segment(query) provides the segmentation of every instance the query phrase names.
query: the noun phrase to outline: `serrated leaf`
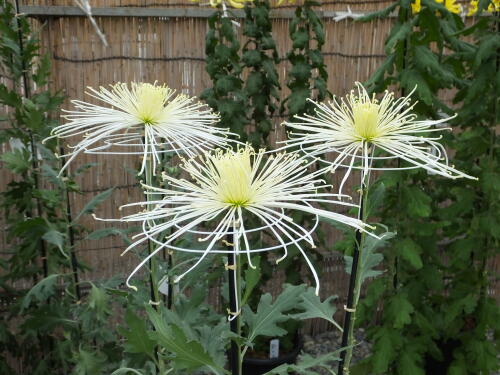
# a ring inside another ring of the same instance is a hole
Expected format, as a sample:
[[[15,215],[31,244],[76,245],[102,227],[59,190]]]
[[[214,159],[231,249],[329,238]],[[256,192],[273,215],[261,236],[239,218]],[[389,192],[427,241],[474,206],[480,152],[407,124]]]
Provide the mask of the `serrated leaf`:
[[[0,160],[5,164],[5,166],[13,172],[18,174],[22,174],[26,172],[30,169],[31,165],[30,158],[30,153],[26,149],[22,148],[23,149],[16,149],[10,152],[7,152],[0,156]]]
[[[403,350],[398,362],[399,373],[407,375],[425,375],[425,373],[421,366],[422,358],[414,351]]]
[[[343,349],[316,357],[312,357],[311,355],[307,354],[302,355],[296,364],[283,364],[264,374],[265,375],[287,375],[293,373],[304,375],[318,375],[323,374],[323,371],[327,371],[331,374],[335,374],[332,370],[333,362],[340,360],[340,353]],[[322,372],[315,371],[320,368]]]
[[[397,329],[400,329],[411,322],[411,315],[414,310],[413,306],[404,294],[397,294],[390,299],[385,308],[386,310],[385,314],[389,319],[392,323],[393,327]]]
[[[432,199],[422,190],[416,186],[412,186],[408,187],[405,187],[401,190],[404,195],[408,212],[411,216],[424,217],[429,217],[432,211],[431,206]]]
[[[391,33],[385,44],[385,51],[387,55],[390,55],[393,49],[397,43],[407,38],[411,32],[413,27],[413,22],[409,22],[397,24],[391,29]]]
[[[308,319],[319,318],[327,320],[341,330],[341,328],[337,322],[333,318],[336,311],[335,304],[332,303],[338,296],[330,296],[322,302],[319,296],[316,295],[314,288],[310,287],[301,295],[301,301],[297,307],[299,309],[303,312],[291,315],[292,318],[301,320]]]
[[[22,312],[29,307],[33,302],[44,302],[50,297],[54,295],[56,290],[55,286],[57,279],[60,275],[58,274],[51,274],[37,283],[37,284],[30,289],[26,295],[22,298],[20,307]]]
[[[252,344],[256,337],[261,336],[276,337],[284,335],[288,332],[277,325],[289,319],[289,316],[284,313],[296,307],[301,302],[301,295],[306,289],[306,285],[294,286],[286,284],[283,291],[273,303],[272,296],[268,293],[262,295],[255,313],[248,306],[244,306],[243,319],[248,328],[248,332],[247,341]]]
[[[428,105],[432,105],[433,99],[433,94],[431,89],[426,81],[419,72],[411,69],[407,69],[401,72],[400,81],[401,85],[407,92],[411,92],[416,87],[415,98],[422,101]]]
[[[110,188],[101,193],[100,193],[94,197],[91,201],[89,201],[75,218],[71,224],[72,225],[74,225],[83,215],[91,213],[96,209],[96,207],[109,198],[109,197],[112,193],[114,189],[115,188]]]
[[[394,237],[396,233],[390,232],[386,232],[379,236],[381,239],[366,235],[364,236],[363,247],[360,253],[360,257],[358,265],[358,272],[360,275],[361,282],[370,277],[377,277],[385,271],[375,269],[383,260],[383,255],[380,253],[376,253],[375,251],[385,245],[387,241]],[[353,258],[350,256],[344,256],[345,264],[345,269],[348,274],[351,273]]]
[[[131,309],[127,309],[125,316],[125,320],[126,326],[120,327],[119,332],[126,338],[126,342],[124,346],[125,351],[129,353],[142,353],[154,358],[154,353],[155,343],[148,335],[148,331],[145,320],[135,315]]]
[[[398,349],[401,344],[401,336],[399,331],[392,330],[386,326],[382,326],[374,335],[373,354],[371,359],[373,373],[378,374],[385,374],[389,367],[389,365],[398,354]]]
[[[409,238],[405,238],[405,239],[397,243],[396,247],[398,255],[407,262],[415,269],[420,269],[423,265],[422,260],[420,256],[422,250],[418,244]]]
[[[81,348],[75,354],[75,359],[76,365],[73,371],[73,374],[78,375],[100,374],[107,362],[107,358],[106,355],[97,351],[88,351]]]
[[[177,325],[167,325],[160,314],[154,310],[151,306],[147,306],[146,311],[156,331],[150,333],[149,336],[158,342],[162,346],[175,355],[171,359],[171,363],[174,368],[178,370],[185,370],[187,371],[196,370],[206,366],[209,369],[215,374],[221,374],[225,371],[219,367],[198,341],[188,339],[182,330]]]

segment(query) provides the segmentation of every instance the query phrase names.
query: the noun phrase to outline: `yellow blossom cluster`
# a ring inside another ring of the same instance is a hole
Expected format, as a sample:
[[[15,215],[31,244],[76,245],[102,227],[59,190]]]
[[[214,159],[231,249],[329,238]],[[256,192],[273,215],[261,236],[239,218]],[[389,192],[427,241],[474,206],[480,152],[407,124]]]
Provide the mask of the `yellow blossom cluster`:
[[[452,13],[459,14],[462,12],[462,6],[456,2],[458,0],[434,0],[438,3],[443,3],[447,10]],[[478,0],[471,0],[469,4],[468,11],[467,15],[470,16],[476,14],[478,10]],[[500,11],[500,0],[493,0],[487,8],[487,12]],[[412,13],[418,13],[421,9],[421,0],[415,0],[411,3]]]
[[[209,2],[210,6],[215,7],[220,6],[218,5],[226,4],[239,9],[243,8],[246,2],[252,2],[252,0],[209,0]],[[198,2],[200,0],[190,0],[194,2]]]

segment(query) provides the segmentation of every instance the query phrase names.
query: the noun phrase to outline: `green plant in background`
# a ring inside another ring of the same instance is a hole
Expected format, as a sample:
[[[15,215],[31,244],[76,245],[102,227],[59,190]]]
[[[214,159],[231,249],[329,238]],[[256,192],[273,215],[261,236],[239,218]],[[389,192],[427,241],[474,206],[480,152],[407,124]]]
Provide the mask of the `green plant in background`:
[[[202,92],[200,98],[206,101],[221,117],[220,126],[229,129],[240,136],[239,140],[245,142],[249,139],[244,129],[248,122],[246,107],[248,99],[244,89],[244,83],[241,75],[243,66],[240,55],[240,45],[231,19],[227,15],[226,11],[219,5],[214,13],[208,20],[209,29],[206,38],[206,69],[213,83],[213,87],[209,88]]]
[[[303,4],[299,5],[296,9],[289,25],[289,33],[292,43],[292,50],[286,54],[286,59],[290,64],[292,68],[288,71],[287,86],[290,90],[290,94],[281,104],[281,111],[283,115],[286,108],[286,114],[291,120],[295,114],[311,113],[313,107],[306,99],[322,101],[332,96],[327,87],[328,75],[321,50],[325,42],[325,33],[323,24],[321,20],[314,10],[314,7],[321,5],[320,2],[309,0],[304,0]]]
[[[272,26],[269,16],[270,8],[269,0],[256,0],[245,5],[245,18],[243,26],[243,35],[249,39],[242,47],[242,61],[249,72],[245,82],[244,90],[248,98],[248,115],[251,125],[255,126],[255,130],[249,133],[248,140],[256,147],[269,146],[269,135],[273,127],[273,116],[278,109],[277,104],[279,100],[279,78],[275,67],[279,62],[279,57],[276,48],[276,44],[271,34]]]
[[[23,371],[30,374],[67,373],[74,366],[76,373],[92,373],[77,370],[98,361],[102,364],[115,359],[117,338],[108,327],[111,314],[103,289],[92,285],[86,298],[83,290],[89,288],[78,280],[78,272],[87,268],[76,259],[75,248],[78,241],[88,233],[80,224],[82,216],[91,212],[110,195],[111,190],[105,191],[86,204],[80,213],[71,213],[68,195],[80,192],[74,178],[91,167],[86,165],[69,174],[59,178],[60,161],[57,156],[60,151],[57,143],[40,144],[57,122],[50,118],[58,110],[63,97],[46,89],[49,78],[50,64],[48,57],[39,55],[39,43],[26,18],[17,14],[9,1],[1,5],[0,28],[0,53],[3,81],[0,85],[0,103],[5,107],[5,115],[2,119],[6,125],[1,131],[0,140],[4,148],[10,147],[10,151],[4,152],[0,160],[13,177],[1,195],[1,205],[6,214],[8,250],[1,264],[2,274],[0,281],[4,296],[11,301],[2,315],[0,349],[9,355],[0,358],[1,373],[14,373],[9,361],[24,363]]]
[[[444,113],[459,113],[452,123],[455,131],[445,138],[446,144],[456,151],[454,160],[458,168],[479,178],[478,182],[466,180],[450,181],[429,177],[426,172],[387,173],[377,182],[385,191],[385,200],[378,213],[382,221],[399,234],[383,251],[388,270],[384,275],[371,283],[362,302],[361,321],[370,324],[368,334],[373,343],[373,355],[358,365],[356,374],[489,374],[498,369],[497,348],[500,313],[494,300],[485,292],[493,277],[487,271],[487,264],[498,252],[499,184],[498,165],[499,161],[498,136],[494,130],[498,120],[498,81],[491,78],[498,76],[498,56],[500,43],[497,15],[479,14],[468,27],[442,3],[423,0],[418,13],[410,13],[410,1],[400,1],[385,10],[367,18],[386,16],[396,8],[399,17],[386,42],[387,59],[368,82],[374,92],[379,92],[389,85],[396,84],[407,92],[417,86],[416,96],[420,100],[414,109],[424,117],[440,117]],[[439,97],[442,89],[458,89],[453,96],[453,107]],[[479,1],[478,8],[481,12],[491,6],[490,1]]]

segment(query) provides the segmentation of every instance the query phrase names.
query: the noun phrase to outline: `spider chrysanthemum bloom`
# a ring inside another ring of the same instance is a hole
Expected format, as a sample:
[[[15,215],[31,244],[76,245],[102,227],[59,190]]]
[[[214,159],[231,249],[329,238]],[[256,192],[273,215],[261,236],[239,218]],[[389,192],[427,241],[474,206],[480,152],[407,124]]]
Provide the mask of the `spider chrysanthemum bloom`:
[[[109,89],[102,87],[97,90],[90,87],[88,94],[107,105],[103,106],[76,100],[71,101],[76,109],[68,112],[64,117],[68,122],[53,129],[51,138],[66,138],[83,135],[83,139],[74,146],[70,146],[71,150],[68,154],[61,156],[68,158],[62,170],[80,153],[140,154],[144,156],[139,174],[144,172],[148,155],[152,158],[153,172],[160,159],[158,155],[164,152],[186,153],[192,156],[215,146],[223,146],[226,141],[225,137],[230,133],[226,130],[213,126],[219,120],[219,116],[211,111],[206,105],[196,101],[196,98],[181,94],[176,94],[175,90],[163,85],[133,82],[129,85],[125,83],[112,84]]]
[[[337,221],[364,231],[364,224],[359,220],[340,214],[316,208],[313,203],[337,203],[348,206],[357,205],[337,201],[339,194],[319,193],[318,189],[329,187],[318,177],[321,172],[310,172],[308,168],[312,163],[299,158],[297,154],[278,153],[273,155],[266,154],[263,149],[257,152],[248,146],[235,150],[218,150],[187,161],[181,166],[191,176],[190,180],[176,178],[164,175],[168,188],[146,187],[152,195],[163,198],[155,201],[135,203],[127,206],[151,204],[155,207],[151,210],[124,217],[123,221],[143,222],[143,236],[129,247],[125,252],[149,238],[157,244],[156,249],[136,267],[127,280],[127,286],[131,277],[153,256],[164,248],[202,253],[200,257],[188,271],[177,277],[177,281],[194,268],[210,253],[229,253],[227,249],[221,250],[220,245],[229,233],[235,236],[237,243],[241,243],[242,252],[247,254],[249,265],[253,267],[250,254],[256,252],[282,249],[284,254],[278,261],[287,256],[287,247],[296,246],[303,255],[312,271],[318,288],[319,280],[313,266],[300,243],[303,240],[313,247],[312,231],[293,221],[289,215],[292,211],[296,210],[315,215],[316,219],[320,216]],[[198,240],[205,245],[202,250],[180,249],[170,245],[176,239],[186,233],[201,233],[205,235]],[[249,235],[264,230],[274,237],[278,245],[263,249],[254,249],[250,247]],[[251,216],[262,224],[257,228],[247,227]],[[204,233],[194,229],[201,224],[207,229]],[[174,230],[165,238],[160,238],[167,230]]]
[[[410,96],[395,99],[393,93],[386,92],[381,100],[369,96],[364,87],[357,82],[357,91],[353,91],[344,98],[327,104],[313,102],[316,107],[314,116],[309,115],[295,116],[297,122],[283,123],[293,129],[290,133],[290,139],[284,142],[289,146],[298,146],[307,154],[316,156],[322,154],[333,153],[337,155],[331,163],[334,170],[340,166],[347,167],[347,172],[341,185],[342,186],[352,168],[384,170],[416,168],[420,167],[437,174],[450,178],[471,177],[449,165],[445,149],[438,141],[442,136],[435,137],[428,134],[450,129],[438,126],[451,119],[447,118],[436,120],[417,120],[417,116],[412,113],[413,105],[410,101]],[[387,162],[398,158],[409,163],[410,167],[387,166],[372,168],[371,161],[375,160]],[[374,156],[375,148],[386,155]],[[360,158],[363,166],[359,167],[354,163]]]

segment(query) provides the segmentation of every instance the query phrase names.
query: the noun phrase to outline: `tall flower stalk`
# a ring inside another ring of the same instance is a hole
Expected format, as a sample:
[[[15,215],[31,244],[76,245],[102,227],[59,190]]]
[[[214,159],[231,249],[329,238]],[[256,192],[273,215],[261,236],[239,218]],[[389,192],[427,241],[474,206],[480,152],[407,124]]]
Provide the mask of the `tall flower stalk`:
[[[175,278],[176,283],[194,269],[210,254],[216,253],[229,254],[227,267],[230,284],[230,300],[229,319],[233,333],[240,334],[241,294],[241,255],[246,255],[248,266],[255,269],[251,256],[255,253],[282,250],[283,254],[277,262],[287,257],[289,247],[296,247],[303,256],[310,268],[316,282],[316,295],[319,291],[320,280],[302,242],[314,248],[312,234],[316,227],[320,216],[351,226],[362,232],[366,232],[364,223],[358,219],[314,207],[318,202],[356,207],[356,204],[335,200],[340,195],[317,192],[328,187],[319,177],[322,171],[310,172],[309,168],[315,161],[307,161],[295,153],[267,154],[264,150],[254,151],[249,145],[235,150],[219,150],[185,161],[181,167],[190,175],[190,179],[180,179],[163,174],[168,187],[162,188],[145,185],[148,194],[156,197],[145,202],[132,203],[125,206],[148,206],[146,211],[124,217],[121,221],[142,223],[143,230],[138,239],[126,249],[124,253],[146,241],[154,242],[155,250],[139,263],[126,280],[128,287],[137,288],[129,283],[133,276],[156,254],[164,249],[168,249],[201,254],[194,264]],[[272,235],[278,244],[270,247],[255,249],[250,246],[252,234],[260,235],[263,230]],[[175,240],[188,233],[199,236],[198,241],[206,244],[204,249],[184,248],[172,245]],[[315,223],[310,230],[290,218],[288,211],[301,211],[316,217]],[[235,374],[241,373],[241,363],[248,346],[241,349],[236,341],[233,345],[232,366]],[[225,239],[230,248],[221,248],[217,245]],[[256,221],[260,222],[260,227],[251,226]]]
[[[335,156],[332,162],[322,160],[330,166],[326,169],[334,171],[343,166],[346,172],[340,185],[339,194],[353,169],[360,169],[361,175],[360,201],[357,218],[367,222],[367,212],[370,170],[385,170],[423,168],[430,172],[452,179],[464,177],[475,179],[450,165],[444,147],[438,142],[440,137],[428,135],[450,129],[440,126],[451,118],[436,120],[417,120],[417,116],[411,112],[415,104],[410,101],[411,95],[395,99],[394,94],[386,91],[382,99],[378,100],[375,96],[370,97],[363,86],[357,82],[357,92],[353,91],[345,97],[327,104],[311,101],[316,107],[314,115],[295,116],[296,122],[284,123],[294,130],[290,133],[291,139],[286,141],[287,146],[297,146],[307,154],[313,156],[331,154]],[[344,320],[342,346],[348,348],[342,353],[337,374],[349,374],[354,342],[353,330],[362,282],[359,260],[364,244],[364,235],[357,230]],[[404,165],[400,162],[405,162],[410,165]]]
[[[131,84],[119,83],[106,88],[101,86],[98,90],[89,87],[88,94],[108,106],[103,106],[76,100],[72,100],[75,110],[66,111],[67,115],[63,116],[68,122],[53,129],[52,135],[45,140],[56,137],[63,139],[83,134],[83,139],[70,148],[70,152],[60,157],[68,159],[61,170],[61,174],[80,153],[101,154],[135,154],[143,156],[138,174],[145,175],[146,186],[155,186],[155,174],[161,163],[163,154],[185,154],[193,156],[214,146],[224,146],[226,142],[227,130],[212,126],[218,121],[219,116],[193,97],[181,94],[177,95],[174,90],[165,85],[132,82]],[[160,303],[158,283],[158,265],[156,259],[148,258],[150,269],[151,302],[155,305]],[[155,252],[155,243],[147,241],[148,254]],[[145,206],[151,210],[151,196],[147,193]]]

